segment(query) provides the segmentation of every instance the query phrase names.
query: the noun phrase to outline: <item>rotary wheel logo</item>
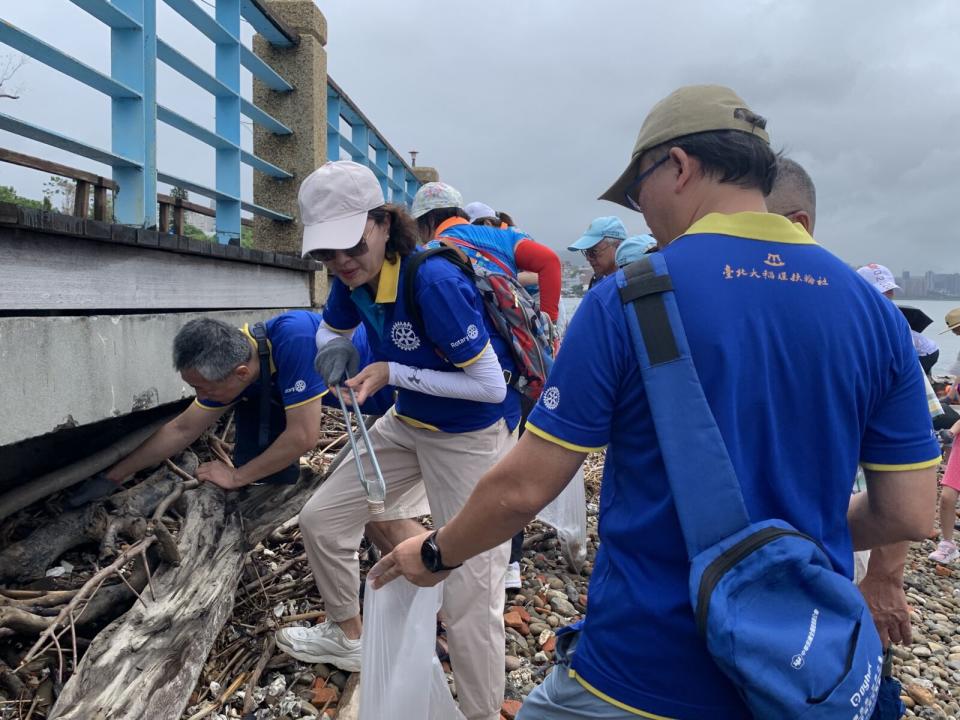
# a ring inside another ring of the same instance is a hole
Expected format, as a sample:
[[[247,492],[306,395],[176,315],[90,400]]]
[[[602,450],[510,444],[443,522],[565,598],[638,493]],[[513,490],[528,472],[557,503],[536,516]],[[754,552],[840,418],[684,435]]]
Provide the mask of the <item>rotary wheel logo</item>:
[[[297,381],[294,385],[294,390],[297,392],[302,392],[306,389],[306,385],[305,381],[301,379]]]
[[[558,406],[560,401],[560,390],[555,386],[551,386],[544,391],[543,396],[543,403],[545,407],[551,410],[555,410]]]
[[[805,662],[804,657],[800,654],[796,654],[791,660],[791,667],[796,670],[800,670],[804,666]]]
[[[392,325],[391,332],[391,338],[394,344],[401,350],[410,351],[416,350],[420,345],[420,339],[414,331],[411,323],[404,321],[397,321]]]
[[[469,340],[475,340],[479,336],[479,332],[477,326],[472,324],[467,327],[467,336]]]

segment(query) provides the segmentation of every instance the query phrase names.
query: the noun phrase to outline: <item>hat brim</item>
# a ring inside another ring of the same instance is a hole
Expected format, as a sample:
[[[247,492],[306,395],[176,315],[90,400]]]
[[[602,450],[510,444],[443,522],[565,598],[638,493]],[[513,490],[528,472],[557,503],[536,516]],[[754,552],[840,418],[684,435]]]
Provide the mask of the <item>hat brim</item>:
[[[356,246],[362,238],[363,232],[366,225],[368,215],[366,211],[351,216],[304,226],[302,250],[302,256],[306,256],[310,251],[323,249],[334,250],[343,250]]]
[[[600,243],[605,238],[589,235],[585,235],[566,248],[570,251],[577,251],[586,250]]]
[[[611,187],[597,198],[603,200],[607,200],[632,210],[636,210],[626,201],[626,192],[630,185],[635,179],[637,175],[637,165],[639,161],[639,155],[632,158],[627,167]]]
[[[948,325],[947,329],[942,331],[937,334],[942,335],[951,332],[955,329],[960,327],[960,321],[951,325]]]

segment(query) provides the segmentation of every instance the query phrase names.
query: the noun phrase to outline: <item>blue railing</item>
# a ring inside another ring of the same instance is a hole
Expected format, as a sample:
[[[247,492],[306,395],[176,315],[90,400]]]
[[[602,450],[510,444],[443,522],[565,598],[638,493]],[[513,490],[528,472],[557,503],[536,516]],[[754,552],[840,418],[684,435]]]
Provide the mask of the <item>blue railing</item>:
[[[209,15],[192,0],[163,0],[215,44],[215,75],[211,75],[156,36],[156,0],[70,0],[110,28],[111,68],[108,76],[0,18],[0,41],[96,90],[111,98],[111,148],[106,150],[0,112],[0,128],[111,166],[119,189],[114,201],[114,215],[119,223],[149,227],[157,225],[157,181],[169,183],[215,200],[217,237],[222,244],[240,236],[241,209],[281,221],[292,220],[288,215],[241,200],[240,163],[279,179],[289,179],[293,175],[240,148],[240,114],[276,134],[291,134],[291,130],[240,95],[240,65],[276,90],[289,93],[293,88],[239,41],[241,15],[273,44],[288,47],[295,40],[279,29],[254,0],[217,0],[215,16]],[[215,187],[211,188],[159,170],[156,155],[156,121],[163,122],[216,149]],[[216,105],[216,127],[212,131],[157,103],[156,61],[162,62],[214,96]]]
[[[241,200],[241,163],[280,181],[292,179],[291,173],[240,147],[241,115],[275,135],[292,135],[291,129],[240,94],[241,66],[274,91],[285,93],[295,89],[239,40],[242,17],[273,46],[290,47],[299,40],[264,11],[257,0],[215,0],[215,12],[212,16],[192,0],[161,0],[215,44],[215,71],[212,75],[157,36],[157,0],[70,0],[110,28],[111,64],[109,76],[0,18],[0,41],[111,98],[111,148],[107,150],[0,112],[0,129],[112,166],[119,189],[114,200],[114,216],[119,223],[147,227],[157,226],[157,181],[177,186],[216,201],[217,238],[222,244],[240,237],[242,210],[281,222],[293,220],[287,214]],[[354,160],[369,165],[379,177],[387,200],[408,204],[420,185],[412,170],[335,83],[328,81],[328,158],[339,159],[343,149]],[[215,184],[213,188],[164,172],[157,164],[156,140],[158,120],[215,149]],[[216,106],[215,127],[211,130],[157,102],[157,60],[214,96]],[[351,128],[349,138],[342,130],[341,119]]]
[[[328,78],[327,99],[328,128],[327,135],[327,157],[332,160],[341,159],[341,150],[346,152],[351,160],[368,165],[379,178],[387,202],[409,205],[421,184],[410,167],[376,129],[354,103],[332,79]],[[343,132],[343,122],[349,127],[350,137]],[[374,158],[369,157],[371,148],[374,152]]]

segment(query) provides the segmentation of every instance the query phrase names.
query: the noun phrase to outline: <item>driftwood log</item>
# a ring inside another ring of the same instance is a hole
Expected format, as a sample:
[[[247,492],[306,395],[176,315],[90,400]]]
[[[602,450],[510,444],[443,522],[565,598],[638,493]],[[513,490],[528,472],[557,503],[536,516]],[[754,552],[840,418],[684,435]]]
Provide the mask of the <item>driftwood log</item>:
[[[164,498],[169,495],[180,481],[170,470],[163,466],[145,480],[129,489],[115,494],[100,502],[92,503],[75,510],[65,512],[35,530],[23,540],[12,544],[0,552],[0,582],[17,581],[28,581],[43,577],[47,569],[64,553],[73,548],[92,541],[98,541],[107,556],[114,550],[118,533],[137,529],[138,521],[145,521]],[[189,473],[195,472],[198,462],[196,456],[188,451],[180,462]],[[139,533],[145,531],[145,524]]]
[[[326,473],[301,479],[297,484],[286,486],[260,486],[230,493],[207,485],[186,492],[180,502],[184,522],[177,539],[182,562],[178,567],[163,566],[152,576],[155,599],[146,591],[142,596],[146,606],[139,603],[97,635],[60,695],[48,718],[52,720],[176,720],[181,717],[216,637],[231,614],[245,554],[276,527],[296,513],[346,454],[346,449],[335,458]]]

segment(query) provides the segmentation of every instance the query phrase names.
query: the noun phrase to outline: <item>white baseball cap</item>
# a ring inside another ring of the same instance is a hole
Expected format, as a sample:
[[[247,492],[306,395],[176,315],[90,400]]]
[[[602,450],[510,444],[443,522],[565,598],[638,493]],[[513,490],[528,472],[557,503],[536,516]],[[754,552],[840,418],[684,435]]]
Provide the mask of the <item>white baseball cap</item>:
[[[896,283],[892,272],[885,266],[873,263],[861,267],[857,270],[858,274],[874,287],[878,292],[883,293],[900,288]]]
[[[336,161],[326,163],[309,175],[301,184],[298,195],[300,219],[304,227],[302,251],[302,257],[313,250],[323,249],[340,250],[351,248],[360,242],[367,220],[367,213],[385,204],[382,188],[372,171],[365,166],[351,161]]]
[[[411,213],[414,219],[419,218],[432,210],[442,208],[463,208],[463,197],[454,187],[441,182],[431,182],[422,186],[416,194],[413,200]]]
[[[485,218],[498,218],[496,211],[492,208],[484,203],[480,202],[472,202],[464,207],[464,210],[468,216],[471,222]]]

